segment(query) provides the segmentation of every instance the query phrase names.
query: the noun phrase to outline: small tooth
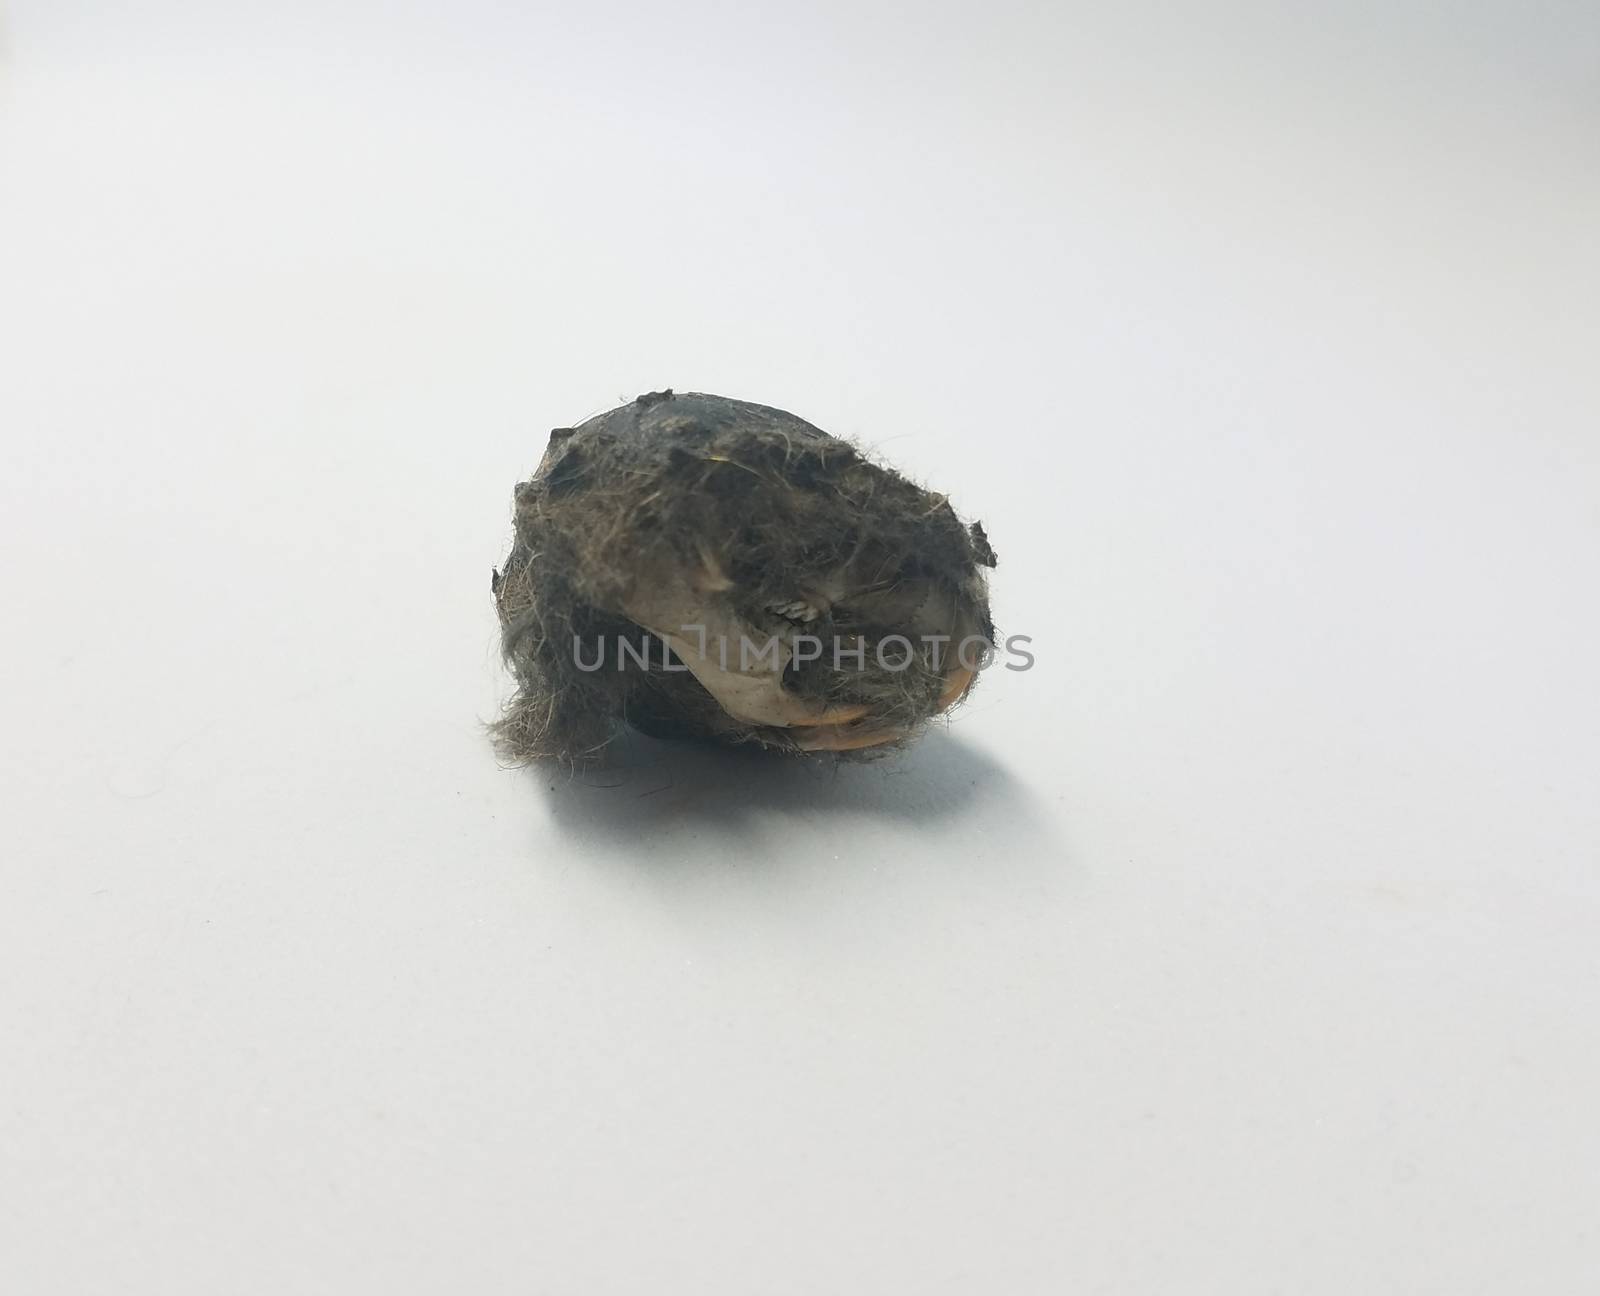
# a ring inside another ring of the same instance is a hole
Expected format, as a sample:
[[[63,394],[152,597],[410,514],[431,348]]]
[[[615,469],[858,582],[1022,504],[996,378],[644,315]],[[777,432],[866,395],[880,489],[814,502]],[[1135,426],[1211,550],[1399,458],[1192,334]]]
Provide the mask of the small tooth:
[[[768,611],[789,620],[809,623],[818,617],[820,610],[802,598],[790,601],[773,603],[766,606]]]

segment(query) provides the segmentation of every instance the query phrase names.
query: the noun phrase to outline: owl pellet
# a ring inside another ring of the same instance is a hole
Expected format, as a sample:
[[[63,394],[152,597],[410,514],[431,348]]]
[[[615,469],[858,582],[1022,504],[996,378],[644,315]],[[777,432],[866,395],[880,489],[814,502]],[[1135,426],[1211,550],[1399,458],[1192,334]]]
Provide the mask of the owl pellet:
[[[650,393],[572,428],[556,428],[535,474],[515,488],[513,549],[493,580],[505,659],[518,687],[494,733],[509,759],[596,762],[625,724],[657,737],[690,738],[803,753],[873,754],[906,742],[969,693],[993,635],[985,572],[996,560],[981,525],[964,525],[948,502],[789,412],[710,394]]]

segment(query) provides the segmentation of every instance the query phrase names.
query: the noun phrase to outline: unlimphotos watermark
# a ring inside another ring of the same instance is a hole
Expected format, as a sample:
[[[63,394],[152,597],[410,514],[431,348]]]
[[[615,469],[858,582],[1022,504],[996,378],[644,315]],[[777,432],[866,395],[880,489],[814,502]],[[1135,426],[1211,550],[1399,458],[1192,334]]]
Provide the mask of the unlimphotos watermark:
[[[1027,648],[1033,641],[1030,635],[1011,635],[999,646],[983,635],[970,635],[956,641],[952,635],[889,635],[869,645],[858,637],[833,636],[830,641],[814,634],[774,635],[759,643],[741,633],[735,644],[727,635],[709,636],[704,625],[685,625],[678,628],[687,643],[693,643],[697,657],[716,660],[721,669],[748,672],[759,669],[777,670],[784,664],[783,649],[788,647],[790,664],[796,666],[827,660],[835,670],[902,672],[919,662],[938,672],[952,659],[968,671],[981,672],[1002,661],[1006,670],[1025,671],[1033,667],[1037,658]],[[681,672],[689,670],[665,639],[653,633],[640,642],[618,634],[615,653],[609,656],[615,670],[624,670],[630,660],[636,668]],[[573,636],[573,660],[580,672],[596,672],[606,667],[608,656],[603,641]],[[651,659],[659,644],[659,664]],[[593,652],[593,660],[586,660],[586,650]]]

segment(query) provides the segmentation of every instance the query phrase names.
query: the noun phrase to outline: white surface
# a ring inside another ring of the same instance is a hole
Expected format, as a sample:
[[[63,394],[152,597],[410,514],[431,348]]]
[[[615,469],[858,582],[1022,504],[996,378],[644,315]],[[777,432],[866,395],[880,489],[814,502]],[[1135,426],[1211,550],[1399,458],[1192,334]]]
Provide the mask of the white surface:
[[[1600,1268],[1598,513],[1596,12],[1591,4],[1080,9],[1029,6],[257,5],[24,1],[8,9],[0,142],[0,537],[6,545],[5,843],[0,889],[0,1282],[13,1293],[1567,1293],[1593,1290]],[[501,695],[487,577],[508,542],[510,488],[538,459],[546,430],[665,384],[769,401],[875,446],[989,524],[1002,628],[1035,637],[1037,669],[989,677],[955,725],[888,769],[779,769],[638,744],[621,772],[579,780],[498,770],[478,727]]]

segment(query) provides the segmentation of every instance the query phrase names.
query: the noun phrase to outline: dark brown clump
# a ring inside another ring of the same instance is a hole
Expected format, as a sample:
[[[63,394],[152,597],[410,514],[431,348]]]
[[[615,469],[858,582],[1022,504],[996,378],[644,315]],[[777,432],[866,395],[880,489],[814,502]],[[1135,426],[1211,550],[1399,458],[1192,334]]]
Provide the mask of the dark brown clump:
[[[945,499],[868,460],[855,447],[782,410],[714,395],[653,393],[574,427],[555,429],[535,476],[516,487],[514,547],[492,582],[503,631],[503,653],[519,687],[494,733],[511,760],[595,761],[623,722],[655,735],[756,743],[785,750],[853,748],[903,741],[950,701],[953,645],[928,644],[923,634],[993,637],[983,572],[996,561],[981,525],[964,525]],[[812,727],[809,716],[776,724],[726,710],[725,680],[696,653],[672,652],[657,632],[670,633],[680,618],[755,640],[813,635],[831,646],[815,661],[792,662],[770,681],[777,704],[845,720]],[[907,637],[915,650],[904,669],[882,669],[875,650],[894,634]],[[865,670],[847,652],[843,669],[831,656],[834,642],[865,649]]]

